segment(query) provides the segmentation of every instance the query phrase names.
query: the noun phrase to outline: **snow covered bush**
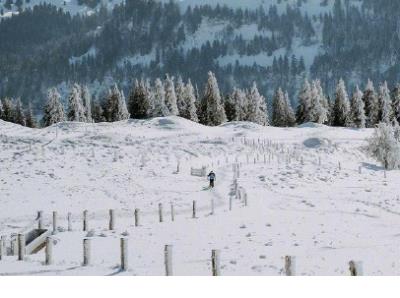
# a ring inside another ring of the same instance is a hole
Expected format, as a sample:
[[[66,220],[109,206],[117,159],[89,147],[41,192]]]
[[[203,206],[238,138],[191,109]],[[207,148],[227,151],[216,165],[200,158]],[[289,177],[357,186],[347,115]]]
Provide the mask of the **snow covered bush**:
[[[375,130],[373,135],[368,141],[368,151],[372,157],[376,158],[380,162],[382,163],[385,168],[389,170],[396,169],[400,169],[400,129],[397,124],[397,126],[392,126],[388,124],[384,123],[379,123]]]

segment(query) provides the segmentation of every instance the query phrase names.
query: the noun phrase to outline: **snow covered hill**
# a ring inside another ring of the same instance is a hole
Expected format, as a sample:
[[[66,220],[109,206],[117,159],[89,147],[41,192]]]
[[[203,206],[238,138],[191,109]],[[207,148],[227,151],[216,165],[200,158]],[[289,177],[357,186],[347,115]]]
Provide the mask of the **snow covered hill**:
[[[25,261],[16,261],[16,256],[6,256],[0,263],[0,275],[164,275],[163,254],[164,245],[173,245],[173,270],[175,275],[211,275],[210,258],[212,248],[221,250],[221,275],[282,275],[285,255],[296,256],[295,275],[348,275],[348,260],[363,261],[363,273],[369,275],[399,275],[400,264],[398,256],[400,201],[398,193],[399,171],[384,172],[379,165],[364,154],[365,140],[373,131],[329,127],[311,124],[296,128],[261,127],[250,123],[230,123],[214,128],[201,126],[178,117],[168,117],[142,121],[135,120],[106,124],[63,123],[48,128],[32,130],[0,121],[0,188],[0,235],[6,236],[7,248],[16,234],[37,225],[35,219],[37,210],[44,210],[46,226],[51,226],[51,212],[58,211],[58,232],[54,237],[54,265],[43,266],[44,252],[27,256]],[[216,189],[207,190],[207,179],[190,175],[190,169],[204,166],[217,173]],[[122,236],[129,239],[129,271],[119,272],[119,240]],[[86,235],[92,239],[92,266],[82,267],[82,240]],[[116,230],[108,231],[108,209],[116,209]],[[90,232],[82,232],[82,211],[89,210]],[[133,210],[140,208],[140,227],[134,227]],[[158,216],[158,203],[164,206],[164,221],[160,224]],[[72,232],[66,232],[68,211],[72,213]],[[175,222],[170,219],[170,203],[175,209]],[[192,218],[193,199],[197,204],[196,218]],[[215,201],[215,213],[211,215],[211,201]],[[235,195],[235,178],[240,195]],[[239,164],[239,171],[235,170],[234,164]],[[248,206],[243,202],[246,193]],[[232,211],[228,205],[232,197]]]

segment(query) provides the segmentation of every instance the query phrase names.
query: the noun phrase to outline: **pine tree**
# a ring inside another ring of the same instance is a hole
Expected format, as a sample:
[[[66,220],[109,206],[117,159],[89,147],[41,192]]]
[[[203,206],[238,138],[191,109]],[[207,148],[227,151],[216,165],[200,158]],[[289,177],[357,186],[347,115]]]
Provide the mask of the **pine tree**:
[[[363,94],[359,89],[358,85],[357,85],[351,99],[351,117],[352,125],[357,128],[365,128],[366,122],[365,110],[365,106],[364,102],[362,98]]]
[[[379,97],[380,108],[381,114],[380,121],[387,124],[391,124],[394,118],[394,115],[392,107],[392,103],[389,90],[386,82],[385,82],[380,86],[379,90],[379,94],[378,99]]]
[[[340,79],[337,85],[335,95],[335,102],[333,112],[333,121],[332,125],[335,126],[346,127],[350,126],[350,105],[344,81]]]
[[[397,123],[400,123],[400,84],[397,84],[395,88],[392,92],[392,96],[393,108],[394,116],[397,121]]]
[[[44,113],[42,121],[44,127],[50,126],[56,123],[63,122],[66,120],[66,119],[63,106],[61,102],[61,97],[56,88],[52,88],[48,90],[46,106],[44,108]]]
[[[83,104],[84,109],[85,121],[89,123],[93,122],[91,104],[91,95],[89,90],[87,86],[82,86],[81,89],[81,96]]]
[[[178,115],[179,113],[177,105],[177,99],[174,85],[173,78],[169,77],[169,75],[166,75],[166,78],[164,83],[165,91],[165,103],[170,115]]]
[[[2,115],[3,113],[3,118],[1,118],[5,121],[14,123],[15,119],[14,117],[15,113],[15,108],[12,100],[11,99],[6,97],[5,99],[4,97],[2,104],[3,108],[2,108],[3,110]]]
[[[102,105],[97,101],[95,102],[93,102],[92,111],[92,117],[94,122],[96,123],[105,122],[107,121],[104,115],[104,111]]]
[[[132,118],[137,119],[145,119],[151,117],[151,105],[149,93],[145,82],[142,79],[139,83],[136,79],[135,85],[132,89],[129,97],[128,106],[128,110]]]
[[[118,86],[115,83],[109,91],[106,103],[106,108],[105,113],[107,121],[110,122],[120,121],[129,119],[129,112],[128,112],[123,92],[119,90]]]
[[[322,88],[320,80],[315,80],[315,85],[317,89],[317,93],[318,93],[322,109],[324,110],[322,112],[321,123],[325,124],[329,124],[331,115],[330,116],[331,111],[330,108],[330,104],[327,97],[325,95]]]
[[[25,116],[23,110],[22,103],[19,97],[15,100],[14,119],[14,123],[24,126],[26,126],[26,121]]]
[[[226,112],[229,121],[242,121],[246,119],[246,115],[247,101],[246,93],[242,90],[237,88],[234,88],[233,92],[228,96],[226,107],[227,105]],[[228,109],[229,111],[229,117],[228,114]]]
[[[307,120],[308,121],[321,124],[327,122],[328,120],[328,115],[327,111],[323,105],[323,93],[321,96],[321,89],[318,87],[319,83],[318,81],[313,81],[311,85],[311,93],[309,110],[308,115],[306,118]]]
[[[286,127],[288,126],[288,122],[287,115],[288,115],[287,106],[284,93],[283,92],[281,88],[279,88],[276,92],[273,101],[272,124],[273,126],[280,127]]]
[[[183,97],[185,102],[182,117],[183,117],[192,121],[197,122],[199,121],[197,114],[196,103],[195,105],[196,100],[195,93],[193,86],[189,78],[188,82],[184,88]]]
[[[311,87],[309,81],[306,79],[304,82],[301,90],[298,97],[299,100],[299,104],[296,113],[297,122],[300,124],[306,123],[306,122],[310,121],[310,117],[309,113],[311,105]]]
[[[296,119],[294,111],[290,102],[288,93],[286,91],[285,94],[285,106],[286,112],[287,126],[292,127],[296,125]]]
[[[217,126],[227,121],[227,120],[218,85],[217,81],[213,73],[209,71],[208,75],[208,79],[206,84],[205,89],[204,95],[201,101],[200,106],[199,119],[201,124],[212,126]]]
[[[187,108],[186,109],[185,92],[185,86],[183,82],[181,77],[178,77],[178,79],[176,85],[176,96],[177,102],[178,114],[182,117],[187,118],[182,115],[184,115]]]
[[[3,120],[3,106],[1,98],[0,101],[0,119]]]
[[[369,127],[373,127],[377,124],[379,123],[380,107],[378,97],[375,92],[375,90],[373,84],[371,80],[368,80],[363,96],[363,102],[364,100],[366,119],[367,117],[366,126]]]
[[[257,124],[266,126],[269,125],[268,113],[267,110],[265,98],[259,93],[256,83],[254,82],[250,91],[247,95],[247,115],[246,120],[252,122],[257,123]]]
[[[68,120],[70,121],[81,122],[85,122],[86,120],[85,112],[85,108],[84,108],[81,96],[81,88],[78,84],[74,84],[72,87],[69,97],[68,102]]]
[[[153,118],[154,117],[162,117],[167,116],[169,115],[169,111],[165,104],[165,92],[164,87],[161,80],[158,77],[155,81],[153,95],[153,108],[151,113]]]
[[[32,128],[37,128],[38,126],[35,116],[34,116],[31,104],[29,101],[28,106],[25,111],[26,126]]]

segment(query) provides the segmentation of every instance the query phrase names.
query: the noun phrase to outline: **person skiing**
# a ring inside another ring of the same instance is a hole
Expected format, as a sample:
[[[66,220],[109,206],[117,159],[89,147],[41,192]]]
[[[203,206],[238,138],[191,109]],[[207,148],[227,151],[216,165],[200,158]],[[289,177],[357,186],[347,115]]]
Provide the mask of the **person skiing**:
[[[207,175],[209,176],[207,176],[210,182],[210,183],[209,187],[212,188],[214,187],[214,181],[216,180],[216,176],[214,172],[212,171]]]

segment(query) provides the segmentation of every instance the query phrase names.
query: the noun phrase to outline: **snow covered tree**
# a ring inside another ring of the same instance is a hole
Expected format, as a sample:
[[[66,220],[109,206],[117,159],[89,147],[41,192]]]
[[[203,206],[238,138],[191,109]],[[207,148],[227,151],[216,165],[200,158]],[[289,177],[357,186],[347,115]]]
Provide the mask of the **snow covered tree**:
[[[28,106],[25,111],[26,126],[32,128],[37,128],[38,125],[32,109],[31,102],[30,103],[29,101]]]
[[[185,92],[185,86],[183,82],[181,77],[178,77],[178,79],[176,85],[176,96],[177,102],[178,114],[182,117],[187,118],[182,115],[184,114],[186,109]]]
[[[362,98],[363,97],[363,93],[362,93],[357,85],[351,99],[351,121],[353,126],[357,128],[365,128],[366,123],[365,108],[364,102]]]
[[[177,99],[173,80],[167,73],[164,84],[165,88],[165,103],[170,115],[178,115],[179,113],[177,103]]]
[[[50,126],[56,123],[63,122],[66,120],[66,119],[63,106],[61,102],[61,97],[59,93],[56,88],[52,88],[48,90],[47,97],[47,101],[44,109],[44,113],[42,121],[44,127]]]
[[[85,110],[85,108],[82,101],[81,92],[81,88],[78,84],[74,84],[72,87],[69,97],[68,102],[68,114],[67,116],[69,121],[84,122],[86,121]]]
[[[3,99],[2,104],[2,120],[9,122],[14,122],[15,118],[14,117],[15,113],[14,112],[15,108],[12,100],[11,99],[6,97],[6,98]]]
[[[393,120],[394,116],[392,105],[392,103],[389,90],[386,82],[385,82],[380,86],[379,91],[379,97],[378,95],[380,106],[380,110],[381,114],[380,117],[380,121],[385,123],[387,124],[391,124]]]
[[[308,121],[321,124],[327,122],[328,120],[328,112],[325,106],[324,107],[323,99],[324,95],[322,93],[321,95],[322,89],[319,85],[320,85],[319,81],[313,81],[311,85],[311,94],[309,104],[309,110],[307,114],[305,119]]]
[[[151,113],[152,117],[162,117],[170,115],[168,108],[166,107],[165,100],[165,92],[164,87],[162,82],[158,77],[155,81],[153,94],[153,98],[152,111]]]
[[[393,91],[392,90],[392,95],[393,109],[395,120],[398,122],[396,123],[400,123],[400,84],[397,84]]]
[[[365,112],[367,120],[366,122],[366,126],[369,127],[373,127],[377,124],[379,123],[380,107],[378,97],[376,93],[373,84],[372,80],[368,80],[363,96],[363,100],[365,105]]]
[[[129,119],[129,112],[128,112],[123,92],[119,90],[118,86],[115,83],[109,91],[106,103],[106,108],[105,113],[107,121],[110,122],[120,121]]]
[[[0,101],[0,119],[4,119],[2,118],[3,116],[3,106],[1,98]]]
[[[91,95],[89,90],[87,86],[82,86],[81,89],[81,96],[84,109],[85,121],[89,123],[93,122],[92,116],[91,105]]]
[[[368,151],[372,157],[376,158],[385,168],[389,170],[396,169],[400,169],[400,143],[398,139],[396,139],[394,127],[388,124],[384,123],[379,123],[375,129],[373,136],[368,140]]]
[[[241,121],[245,120],[246,117],[247,101],[246,93],[242,90],[237,88],[234,88],[233,92],[229,95],[227,99],[225,104],[225,108],[228,120],[231,121]]]
[[[139,83],[136,79],[135,85],[132,89],[129,97],[128,104],[128,110],[132,118],[137,119],[145,119],[151,117],[151,106],[149,90],[147,88],[146,84],[142,79]]]
[[[14,123],[24,126],[26,126],[26,121],[22,105],[20,98],[17,98],[15,101],[14,118]]]
[[[95,123],[105,122],[107,121],[104,115],[104,110],[101,104],[97,101],[94,101],[92,105],[92,118]]]
[[[320,116],[320,123],[327,124],[329,124],[330,118],[330,105],[328,99],[325,95],[322,88],[320,80],[315,80],[314,83],[317,90],[317,92],[322,110]]]
[[[287,106],[284,93],[283,92],[281,88],[279,88],[276,92],[273,99],[272,110],[273,108],[272,115],[272,125],[278,127],[286,127],[288,126],[288,122],[287,115],[288,115]]]
[[[215,75],[210,71],[208,74],[208,79],[205,88],[205,92],[200,104],[199,119],[201,124],[212,126],[217,126],[227,121],[227,120],[218,85]]]
[[[252,122],[257,123],[257,124],[266,126],[270,124],[269,123],[267,108],[265,99],[259,92],[256,83],[254,82],[250,91],[247,95],[247,111],[246,120]]]
[[[196,105],[196,101],[195,92],[192,84],[190,80],[188,80],[188,83],[184,86],[183,93],[184,108],[182,109],[182,113],[180,112],[181,116],[192,121],[197,122],[199,121],[197,114]]]
[[[294,111],[290,102],[288,93],[286,91],[285,94],[285,100],[286,116],[287,126],[292,127],[296,125],[296,119]]]
[[[298,107],[296,113],[297,122],[300,124],[307,122],[310,120],[309,113],[311,105],[311,87],[309,81],[306,79],[303,84],[301,91],[300,90],[298,98],[299,102]]]
[[[333,121],[332,125],[335,126],[347,127],[350,126],[350,105],[349,100],[344,81],[340,79],[337,85],[335,95],[335,102],[333,110]]]

